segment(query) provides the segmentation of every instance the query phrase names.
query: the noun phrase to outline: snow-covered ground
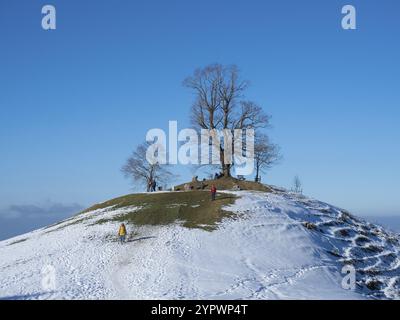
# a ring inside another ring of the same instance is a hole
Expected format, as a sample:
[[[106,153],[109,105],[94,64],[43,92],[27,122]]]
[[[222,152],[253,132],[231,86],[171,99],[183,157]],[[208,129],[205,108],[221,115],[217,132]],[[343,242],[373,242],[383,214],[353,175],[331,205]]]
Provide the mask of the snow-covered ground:
[[[217,230],[210,232],[198,229],[188,229],[177,224],[165,226],[127,227],[136,234],[123,245],[118,243],[115,235],[118,228],[118,222],[95,223],[101,219],[123,214],[140,208],[115,209],[111,207],[82,214],[56,225],[0,242],[0,299],[339,299],[400,298],[400,264],[398,235],[387,232],[380,227],[355,218],[339,209],[315,200],[284,192],[269,193],[240,191],[234,193],[241,197],[228,209],[238,214],[234,218],[226,219],[221,222]],[[342,289],[342,268],[344,264],[353,264],[356,269],[357,286],[355,290]],[[55,274],[54,290],[49,290],[44,281],[48,275],[48,269],[54,268]]]

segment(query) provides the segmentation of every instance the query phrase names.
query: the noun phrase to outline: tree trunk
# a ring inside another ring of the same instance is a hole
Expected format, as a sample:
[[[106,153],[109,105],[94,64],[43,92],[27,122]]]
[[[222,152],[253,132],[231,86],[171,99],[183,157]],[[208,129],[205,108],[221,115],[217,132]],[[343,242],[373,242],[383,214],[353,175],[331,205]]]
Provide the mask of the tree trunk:
[[[260,165],[256,164],[256,171],[255,182],[259,182],[259,166]]]
[[[231,170],[231,164],[223,164],[222,168],[224,178],[225,177],[231,177],[230,168]]]
[[[224,177],[231,177],[231,172],[230,172],[232,165],[232,164],[225,163],[224,151],[221,147],[220,150],[220,159],[221,163],[222,171]]]

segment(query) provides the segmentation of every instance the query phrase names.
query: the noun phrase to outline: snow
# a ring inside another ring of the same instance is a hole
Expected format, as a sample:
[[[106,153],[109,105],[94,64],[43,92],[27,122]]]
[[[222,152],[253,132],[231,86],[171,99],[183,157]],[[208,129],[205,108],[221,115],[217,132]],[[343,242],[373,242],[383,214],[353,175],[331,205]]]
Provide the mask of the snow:
[[[118,222],[97,223],[103,219],[118,216],[141,209],[136,207],[118,208],[110,207],[85,213],[56,225],[0,242],[0,299],[340,299],[399,298],[399,247],[395,235],[387,233],[381,228],[347,216],[342,210],[312,199],[281,191],[270,193],[239,191],[234,193],[239,196],[235,203],[227,208],[237,214],[234,219],[224,219],[215,231],[210,232],[199,229],[188,229],[178,224],[139,227],[128,225],[128,233],[134,231],[135,235],[124,244],[119,244],[116,238]],[[358,278],[359,288],[353,291],[343,289],[341,271],[344,261],[352,259],[361,273]],[[49,265],[56,270],[56,290],[46,290],[42,288],[43,268]],[[362,286],[362,282],[371,281],[371,269],[382,271],[375,277],[382,282],[382,291],[372,292]],[[383,249],[368,250],[356,244],[362,228],[371,232],[369,244]],[[303,224],[304,220],[313,223],[319,231],[306,229]],[[339,257],[334,257],[329,251],[339,253]],[[392,240],[391,244],[386,241],[389,236]]]

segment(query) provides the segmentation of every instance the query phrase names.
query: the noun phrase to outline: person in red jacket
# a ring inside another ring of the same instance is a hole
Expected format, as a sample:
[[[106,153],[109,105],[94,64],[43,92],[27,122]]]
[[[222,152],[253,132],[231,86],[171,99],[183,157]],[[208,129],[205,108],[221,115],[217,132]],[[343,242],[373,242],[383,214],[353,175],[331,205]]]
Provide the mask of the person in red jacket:
[[[211,197],[212,201],[214,201],[216,197],[216,194],[217,190],[215,185],[212,185],[211,188]]]

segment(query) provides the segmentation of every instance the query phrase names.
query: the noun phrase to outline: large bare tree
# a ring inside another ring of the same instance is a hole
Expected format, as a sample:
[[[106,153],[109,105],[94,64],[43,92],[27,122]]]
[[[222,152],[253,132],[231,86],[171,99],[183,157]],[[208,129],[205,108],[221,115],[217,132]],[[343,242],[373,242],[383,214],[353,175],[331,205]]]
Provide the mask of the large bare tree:
[[[194,92],[195,99],[191,111],[191,119],[192,125],[197,129],[216,130],[231,130],[232,134],[235,129],[256,129],[268,126],[269,120],[269,116],[255,103],[245,99],[244,93],[249,83],[240,78],[238,68],[234,65],[225,66],[218,64],[213,64],[202,68],[195,70],[194,74],[184,80],[183,84]],[[224,176],[230,176],[233,163],[226,162],[224,153],[225,147],[221,142],[219,149],[220,162]],[[236,141],[232,141],[233,147]]]
[[[270,168],[275,164],[277,164],[282,158],[279,146],[270,142],[268,136],[262,133],[257,133],[255,139],[254,153],[255,163],[255,167],[256,171],[255,180],[256,182],[260,181],[260,173],[265,171]]]
[[[151,164],[146,157],[146,153],[150,143],[146,142],[137,146],[137,148],[133,151],[132,155],[128,158],[125,164],[121,169],[126,178],[131,178],[134,183],[136,182],[142,185],[146,186],[147,193],[149,192],[154,181],[156,181],[158,185],[168,182],[171,177],[172,177],[172,173],[168,170],[167,165],[162,165],[158,163]]]

